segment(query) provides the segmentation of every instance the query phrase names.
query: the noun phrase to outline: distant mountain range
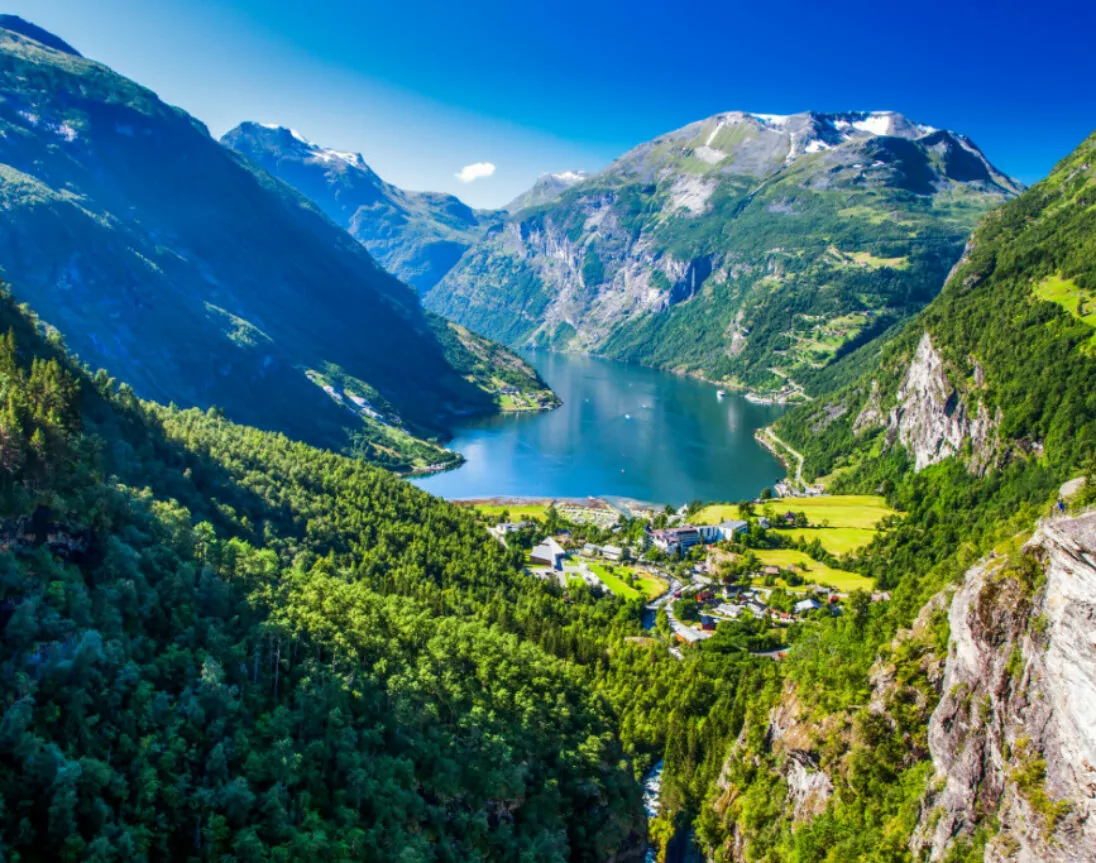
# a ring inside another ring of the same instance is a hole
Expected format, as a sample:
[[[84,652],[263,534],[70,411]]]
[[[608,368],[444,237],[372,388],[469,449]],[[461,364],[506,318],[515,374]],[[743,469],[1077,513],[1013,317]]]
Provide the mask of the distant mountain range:
[[[276,177],[287,182],[318,205],[325,214],[362,243],[386,270],[425,293],[453,266],[468,247],[477,242],[488,226],[498,223],[499,217],[486,212],[476,212],[450,194],[405,191],[381,179],[366,163],[360,154],[327,149],[312,143],[296,131],[279,126],[245,121],[224,135],[221,141]]]
[[[280,430],[314,444],[357,452],[400,470],[453,460],[454,455],[420,438],[443,439],[456,416],[493,411],[512,398],[501,391],[518,388],[522,404],[550,403],[553,398],[531,368],[512,355],[422,310],[413,291],[378,266],[368,251],[301,194],[210,137],[203,124],[101,64],[83,58],[64,42],[19,19],[7,17],[0,38],[0,267],[17,295],[60,332],[84,361],[123,377],[144,397],[204,407],[219,404],[233,419],[263,428]],[[436,215],[449,206],[455,226],[476,218],[457,201],[440,197]]]
[[[505,343],[587,351],[698,375],[781,399],[796,398],[830,362],[912,315],[938,292],[979,216],[1020,192],[1020,185],[996,169],[966,136],[912,122],[896,112],[772,115],[731,112],[710,117],[640,145],[594,176],[557,175],[514,203],[510,217],[470,249],[425,299],[427,307]]]
[[[562,172],[554,173],[547,173],[540,176],[533,187],[510,202],[504,209],[511,214],[516,214],[528,209],[554,201],[566,190],[586,180],[590,176],[584,171],[567,170]]]

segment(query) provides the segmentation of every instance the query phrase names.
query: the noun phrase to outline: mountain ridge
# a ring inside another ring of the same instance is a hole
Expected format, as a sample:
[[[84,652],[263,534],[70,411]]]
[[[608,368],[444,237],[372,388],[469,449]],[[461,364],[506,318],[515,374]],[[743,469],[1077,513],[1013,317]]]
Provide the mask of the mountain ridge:
[[[406,191],[383,180],[370,168],[361,154],[324,148],[288,127],[245,121],[220,138],[222,144],[241,153],[268,172],[293,186],[366,247],[385,269],[426,294],[493,221],[490,213],[473,210],[454,196],[443,193]]]
[[[978,217],[1021,188],[996,169],[966,136],[913,123],[895,112],[815,113],[781,116],[727,112],[687,125],[633,148],[600,172],[567,189],[553,201],[516,213],[469,250],[424,301],[429,308],[504,342],[592,352],[693,374],[734,387],[793,398],[818,370],[921,308],[939,289]]]
[[[9,30],[0,30],[0,199],[0,270],[43,319],[60,330],[84,361],[109,368],[147,397],[204,407],[219,405],[234,419],[341,450],[354,450],[401,470],[456,460],[439,443],[456,416],[496,410],[502,399],[492,374],[466,379],[467,370],[481,363],[440,319],[422,311],[412,290],[382,270],[366,250],[302,195],[215,141],[201,122],[101,64]],[[525,383],[532,392],[544,391],[543,382],[525,365]]]

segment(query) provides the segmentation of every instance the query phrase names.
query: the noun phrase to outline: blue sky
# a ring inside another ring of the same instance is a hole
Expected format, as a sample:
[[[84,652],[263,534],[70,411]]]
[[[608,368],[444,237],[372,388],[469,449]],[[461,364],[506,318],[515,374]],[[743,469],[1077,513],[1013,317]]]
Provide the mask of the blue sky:
[[[527,2],[523,0],[323,0],[8,0],[6,11],[28,18],[199,117],[216,136],[245,118],[290,125],[321,145],[359,151],[382,177],[407,188],[451,191],[475,206],[500,206],[530,185],[540,173],[575,168],[596,170],[635,144],[724,109],[784,114],[805,110],[896,110],[924,123],[968,133],[999,168],[1031,184],[1096,127],[1096,3],[1080,0],[1025,3],[955,0],[912,3],[694,2]],[[456,177],[463,167],[483,162],[495,165],[495,172],[466,183]]]

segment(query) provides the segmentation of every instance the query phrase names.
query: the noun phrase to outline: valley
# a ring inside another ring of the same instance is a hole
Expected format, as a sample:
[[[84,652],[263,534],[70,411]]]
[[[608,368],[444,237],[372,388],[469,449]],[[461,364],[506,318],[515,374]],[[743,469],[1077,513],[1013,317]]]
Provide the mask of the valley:
[[[561,38],[545,20],[456,22],[447,6],[416,14],[335,4],[319,16],[232,7],[236,24],[183,0],[190,21],[169,20],[155,3],[125,22],[142,41],[119,67],[179,79],[147,63],[200,33],[203,62],[174,93],[200,107],[216,89],[215,129],[79,49],[121,56],[109,0],[63,38],[15,15],[0,15],[0,851],[3,861],[261,863],[313,860],[419,863],[1092,863],[1096,849],[1096,132],[1026,186],[998,168],[970,137],[889,111],[743,112],[689,98],[710,80],[763,102],[742,61],[764,41],[767,78],[798,100],[816,78],[829,106],[910,75],[946,119],[960,117],[1017,166],[1005,143],[1033,151],[1055,114],[1046,86],[1037,92],[1041,122],[1022,124],[1023,92],[990,122],[973,104],[992,94],[984,49],[1003,10],[981,16],[979,40],[925,41],[978,69],[974,87],[957,61],[855,68],[856,89],[836,91],[843,63],[819,18],[799,46],[796,15],[781,16],[780,43],[751,31],[672,93],[673,111],[648,96],[682,69],[622,37],[650,25],[640,9],[611,10],[615,39],[605,38],[597,2]],[[574,141],[599,138],[600,171],[568,167]],[[485,90],[515,114],[504,121],[453,97]],[[444,78],[444,100],[404,90],[410,74]],[[862,28],[893,11],[879,6],[839,23]],[[680,16],[658,15],[660,52]],[[524,85],[552,65],[547,89]],[[904,9],[891,30],[918,24]]]

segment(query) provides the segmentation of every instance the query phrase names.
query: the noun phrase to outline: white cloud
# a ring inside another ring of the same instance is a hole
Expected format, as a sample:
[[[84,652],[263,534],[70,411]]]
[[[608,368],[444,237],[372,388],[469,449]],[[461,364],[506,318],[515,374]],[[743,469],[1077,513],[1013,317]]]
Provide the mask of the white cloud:
[[[470,183],[478,179],[491,176],[495,173],[496,166],[489,162],[477,162],[464,167],[455,175],[461,182]]]

